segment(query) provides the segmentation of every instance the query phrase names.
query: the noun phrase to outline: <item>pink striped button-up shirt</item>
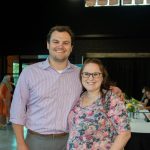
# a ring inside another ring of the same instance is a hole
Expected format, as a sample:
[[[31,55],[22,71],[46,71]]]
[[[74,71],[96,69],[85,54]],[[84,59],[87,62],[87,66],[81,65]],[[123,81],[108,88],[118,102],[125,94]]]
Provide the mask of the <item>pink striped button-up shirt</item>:
[[[82,88],[79,78],[79,73],[80,69],[74,65],[68,62],[67,68],[61,73],[59,73],[55,70],[49,65],[48,59],[45,61],[33,64],[25,68],[21,73],[17,83],[12,102],[11,109],[10,121],[14,123],[26,126],[27,128],[42,134],[48,134],[55,133],[68,132],[67,123],[67,118],[70,110],[75,102],[79,99]]]

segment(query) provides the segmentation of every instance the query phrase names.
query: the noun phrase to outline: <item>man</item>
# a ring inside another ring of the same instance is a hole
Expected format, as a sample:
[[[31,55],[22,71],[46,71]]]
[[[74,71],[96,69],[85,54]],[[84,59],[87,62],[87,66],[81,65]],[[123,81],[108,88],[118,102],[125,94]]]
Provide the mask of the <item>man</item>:
[[[17,83],[11,107],[11,121],[13,124],[14,131],[16,135],[17,142],[17,146],[18,150],[62,150],[66,148],[66,144],[68,136],[67,121],[67,117],[74,103],[79,99],[82,88],[79,78],[79,68],[69,62],[68,57],[72,51],[73,45],[73,34],[71,30],[68,26],[54,26],[49,32],[47,36],[47,48],[49,51],[49,56],[46,61],[40,62],[29,66],[24,69],[20,75],[19,79]],[[24,140],[23,129],[24,125],[28,129],[28,133],[26,139],[26,141]]]

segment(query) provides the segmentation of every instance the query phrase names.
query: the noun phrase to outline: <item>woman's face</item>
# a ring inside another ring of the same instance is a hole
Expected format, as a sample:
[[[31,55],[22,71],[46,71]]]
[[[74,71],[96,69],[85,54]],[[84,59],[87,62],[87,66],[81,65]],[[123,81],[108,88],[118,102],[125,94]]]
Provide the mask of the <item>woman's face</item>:
[[[6,78],[5,79],[9,82],[11,81],[11,77],[12,76],[8,75],[4,77]]]
[[[150,91],[147,91],[146,94],[147,98],[150,99]]]
[[[88,63],[90,64],[86,64],[83,70],[81,80],[83,85],[86,90],[91,92],[94,91],[92,92],[96,91],[99,91],[103,80],[103,77],[102,72],[97,64],[93,63]]]
[[[143,95],[145,92],[145,88],[143,88],[142,91]]]

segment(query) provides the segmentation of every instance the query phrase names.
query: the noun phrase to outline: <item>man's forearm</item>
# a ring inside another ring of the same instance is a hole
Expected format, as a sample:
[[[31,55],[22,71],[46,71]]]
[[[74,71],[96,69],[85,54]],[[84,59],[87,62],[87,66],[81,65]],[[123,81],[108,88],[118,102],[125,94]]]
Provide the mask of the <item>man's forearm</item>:
[[[23,125],[13,124],[13,128],[16,136],[17,144],[18,145],[25,144],[24,136],[24,132],[23,128],[24,126]]]

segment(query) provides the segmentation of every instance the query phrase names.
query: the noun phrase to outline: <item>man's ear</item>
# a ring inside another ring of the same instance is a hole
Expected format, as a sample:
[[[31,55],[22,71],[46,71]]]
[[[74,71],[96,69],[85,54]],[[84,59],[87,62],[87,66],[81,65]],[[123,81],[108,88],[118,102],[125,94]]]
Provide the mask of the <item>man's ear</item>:
[[[71,53],[73,49],[73,46],[71,46]]]

